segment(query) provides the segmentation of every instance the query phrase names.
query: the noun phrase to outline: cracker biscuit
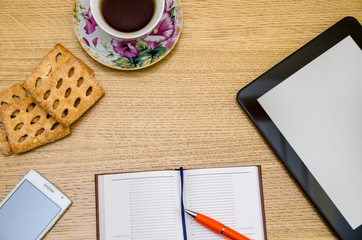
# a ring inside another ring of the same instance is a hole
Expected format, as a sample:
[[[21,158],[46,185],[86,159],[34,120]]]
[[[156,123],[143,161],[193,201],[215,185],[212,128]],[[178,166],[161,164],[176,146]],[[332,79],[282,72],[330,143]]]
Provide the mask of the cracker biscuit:
[[[0,116],[3,122],[13,153],[21,153],[54,141],[63,137],[70,133],[69,127],[64,127],[42,109],[31,97],[27,97],[27,98],[6,106],[0,109]]]
[[[0,107],[2,107],[20,100],[26,98],[27,96],[25,91],[21,85],[19,84],[14,84],[13,86],[6,90],[0,93]]]
[[[5,131],[6,130],[0,129],[0,151],[6,156],[8,156],[12,154],[11,148]]]
[[[25,90],[23,88],[20,84],[14,84],[13,86],[6,90],[0,93],[0,108],[7,105],[15,102],[25,98],[27,97]],[[0,150],[3,154],[7,156],[11,155],[11,150],[9,142],[5,131],[2,127],[4,126],[0,127]],[[2,126],[1,118],[0,122]]]
[[[47,82],[51,73],[57,70],[60,64],[66,61],[71,58],[76,58],[75,56],[60,44],[56,44],[54,48],[50,51],[47,54],[37,66],[27,79],[23,83],[24,88],[28,90],[31,93],[38,87]],[[91,69],[83,63],[85,67],[89,74],[93,76],[94,74],[93,70]]]
[[[59,65],[58,69],[50,74],[47,82],[35,89],[28,89],[32,96],[44,109],[60,123],[64,126],[68,126],[74,122],[98,100],[103,94],[103,89],[84,66],[84,64],[78,59],[74,58],[70,58]]]

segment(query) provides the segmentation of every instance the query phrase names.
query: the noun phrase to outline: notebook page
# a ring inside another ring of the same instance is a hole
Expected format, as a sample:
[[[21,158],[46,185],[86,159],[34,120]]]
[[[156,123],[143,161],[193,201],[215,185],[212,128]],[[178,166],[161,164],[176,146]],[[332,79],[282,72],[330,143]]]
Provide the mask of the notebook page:
[[[234,168],[222,168],[195,170],[188,170],[184,171],[184,204],[186,209],[201,213],[218,221],[250,238],[259,240],[264,239],[263,221],[261,204],[259,180],[257,167],[238,167]],[[207,229],[198,223],[190,216],[186,216],[186,224],[188,240],[220,240],[221,237]]]
[[[134,240],[141,239],[156,240],[183,239],[180,204],[180,179],[178,171],[157,171],[155,172],[149,172],[122,174],[104,175],[102,180],[103,184],[103,210],[104,208],[103,221],[100,217],[100,222],[104,222],[104,233],[105,237],[100,239],[113,240]],[[100,211],[102,211],[102,207],[99,207]]]

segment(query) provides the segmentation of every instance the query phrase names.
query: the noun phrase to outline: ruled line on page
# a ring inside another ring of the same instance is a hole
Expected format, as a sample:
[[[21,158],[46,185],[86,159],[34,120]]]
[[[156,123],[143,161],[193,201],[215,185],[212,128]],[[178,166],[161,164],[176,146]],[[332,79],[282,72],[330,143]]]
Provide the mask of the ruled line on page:
[[[244,171],[240,172],[228,172],[212,173],[196,173],[188,175],[188,177],[202,176],[202,177],[206,176],[217,175],[217,176],[230,175],[244,174],[248,174],[251,172],[247,171]]]
[[[145,177],[138,177],[122,178],[114,178],[110,180],[112,181],[116,181],[129,180],[144,179],[152,180],[153,179],[168,178],[174,178],[174,176],[149,176]]]

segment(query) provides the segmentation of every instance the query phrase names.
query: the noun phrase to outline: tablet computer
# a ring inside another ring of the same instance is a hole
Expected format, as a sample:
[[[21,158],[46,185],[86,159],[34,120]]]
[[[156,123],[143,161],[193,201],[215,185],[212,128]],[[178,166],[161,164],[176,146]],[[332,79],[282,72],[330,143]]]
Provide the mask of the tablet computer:
[[[362,27],[356,19],[351,17],[346,17],[331,27],[301,48],[239,91],[237,95],[238,102],[280,159],[325,219],[341,239],[362,239],[362,87]]]

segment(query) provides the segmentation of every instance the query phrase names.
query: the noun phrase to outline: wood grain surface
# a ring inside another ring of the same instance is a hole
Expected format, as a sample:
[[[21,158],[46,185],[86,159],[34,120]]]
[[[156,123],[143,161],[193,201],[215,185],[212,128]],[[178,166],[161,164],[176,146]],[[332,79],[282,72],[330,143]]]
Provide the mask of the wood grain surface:
[[[343,1],[327,0],[268,0],[226,0],[222,1],[212,0],[199,1],[182,0],[183,18],[183,30],[177,46],[165,59],[146,69],[128,72],[111,69],[96,62],[81,48],[73,31],[72,16],[73,0],[34,1],[26,0],[0,0],[0,92],[17,83],[22,83],[43,57],[56,43],[60,43],[94,69],[96,79],[104,88],[105,94],[101,100],[76,122],[71,127],[71,134],[63,139],[20,155],[0,156],[0,199],[1,201],[29,169],[35,169],[59,187],[74,203],[44,239],[96,239],[96,229],[94,173],[139,171],[172,169],[182,166],[186,169],[237,166],[262,165],[262,170],[267,231],[268,239],[336,239],[335,235],[236,102],[236,92],[247,84],[345,16],[353,16],[362,22],[362,2],[358,0]]]

